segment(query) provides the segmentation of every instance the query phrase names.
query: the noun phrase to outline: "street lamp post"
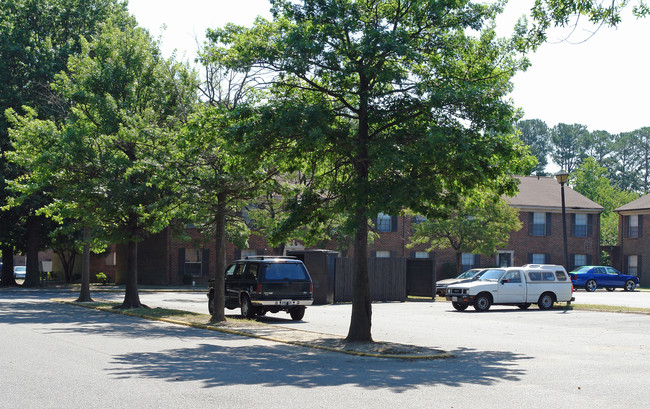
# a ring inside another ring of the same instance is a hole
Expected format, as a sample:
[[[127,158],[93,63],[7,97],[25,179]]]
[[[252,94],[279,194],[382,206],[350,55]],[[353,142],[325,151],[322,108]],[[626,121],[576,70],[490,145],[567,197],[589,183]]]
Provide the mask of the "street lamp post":
[[[562,170],[555,174],[556,179],[561,186],[561,195],[562,213],[563,235],[564,252],[565,260],[565,268],[570,269],[568,251],[568,244],[566,222],[566,212],[565,199],[564,186],[568,179],[569,173],[563,170]]]

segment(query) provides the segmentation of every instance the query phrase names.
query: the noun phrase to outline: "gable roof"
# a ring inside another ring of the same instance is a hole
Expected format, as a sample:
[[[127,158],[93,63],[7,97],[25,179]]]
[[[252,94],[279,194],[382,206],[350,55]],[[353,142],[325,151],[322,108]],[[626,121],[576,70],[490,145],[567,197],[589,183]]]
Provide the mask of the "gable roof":
[[[525,208],[535,208],[561,211],[562,206],[561,197],[561,187],[555,178],[538,176],[516,176],[515,178],[519,180],[519,192],[516,196],[511,198],[507,197],[505,199],[508,204],[514,207]],[[602,212],[604,208],[586,197],[570,188],[565,184],[564,188],[565,192],[565,203],[566,209]]]
[[[627,204],[614,209],[615,212],[628,211],[633,211],[650,210],[650,194],[641,197]]]

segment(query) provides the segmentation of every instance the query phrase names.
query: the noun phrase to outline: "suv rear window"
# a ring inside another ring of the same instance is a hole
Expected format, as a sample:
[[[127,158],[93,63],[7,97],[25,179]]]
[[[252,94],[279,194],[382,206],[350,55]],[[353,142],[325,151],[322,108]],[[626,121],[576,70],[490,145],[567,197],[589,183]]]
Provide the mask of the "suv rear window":
[[[308,281],[308,277],[305,269],[302,264],[296,263],[265,263],[262,268],[265,279],[269,281],[301,280]]]

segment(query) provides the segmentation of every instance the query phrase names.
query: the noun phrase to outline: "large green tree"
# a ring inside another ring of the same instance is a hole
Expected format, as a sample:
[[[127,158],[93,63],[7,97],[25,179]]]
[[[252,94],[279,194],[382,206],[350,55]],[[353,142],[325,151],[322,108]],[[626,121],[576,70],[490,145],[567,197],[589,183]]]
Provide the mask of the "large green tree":
[[[455,209],[441,209],[442,217],[433,218],[416,224],[411,241],[410,246],[422,244],[429,246],[428,251],[451,248],[455,251],[456,259],[457,273],[460,274],[462,265],[461,260],[463,252],[490,255],[494,254],[498,248],[506,246],[512,232],[519,230],[522,226],[518,216],[518,210],[510,206],[498,195],[483,189],[477,189],[461,199]]]
[[[517,128],[520,132],[520,137],[523,142],[530,147],[532,153],[537,159],[537,164],[533,170],[534,174],[543,175],[548,164],[548,157],[551,151],[550,131],[545,122],[539,119],[532,119],[530,120],[522,120],[517,123]]]
[[[560,166],[564,170],[570,173],[580,164],[585,155],[585,148],[587,139],[589,135],[586,126],[579,124],[568,124],[560,123],[553,127],[551,132],[552,152],[551,156],[554,162]]]
[[[43,219],[34,213],[46,202],[39,191],[22,201],[19,207],[7,208],[5,199],[12,195],[7,189],[6,181],[16,179],[24,170],[19,162],[8,163],[6,153],[13,149],[8,134],[8,123],[4,114],[7,108],[18,110],[25,104],[38,109],[39,117],[60,120],[68,116],[68,101],[52,91],[50,85],[57,73],[66,68],[68,57],[80,52],[79,38],[92,36],[97,32],[99,24],[110,17],[121,24],[126,24],[131,18],[126,11],[126,4],[117,0],[3,0],[0,4],[0,205],[4,210],[0,211],[0,244],[3,250],[3,286],[14,282],[11,274],[12,256],[15,250],[27,252],[27,275],[24,286],[35,286],[39,284],[37,262],[38,243],[44,243],[43,238],[47,237],[43,224]],[[27,249],[23,243],[29,244]]]
[[[67,71],[59,75],[53,89],[71,101],[70,117],[64,122],[36,119],[32,110],[24,117],[13,116],[15,128],[12,132],[16,148],[15,159],[26,158],[29,177],[16,180],[26,191],[50,174],[53,178],[53,210],[65,217],[75,217],[83,222],[85,234],[84,242],[88,245],[92,231],[112,243],[127,243],[125,308],[140,306],[137,284],[137,243],[148,235],[166,227],[181,203],[170,180],[168,163],[175,152],[175,135],[196,101],[196,77],[186,66],[161,57],[158,46],[145,31],[133,23],[125,27],[111,22],[102,25],[101,31],[89,42],[81,38],[82,51],[69,59]]]
[[[301,157],[303,167],[313,166],[316,176],[311,185],[294,201],[288,225],[297,226],[334,215],[347,215],[347,228],[353,235],[354,270],[352,314],[347,340],[352,341],[371,341],[371,308],[368,278],[368,220],[381,212],[395,214],[404,208],[411,208],[418,213],[427,212],[431,203],[441,206],[454,204],[469,191],[480,185],[489,185],[499,193],[514,193],[517,184],[508,174],[529,172],[532,161],[513,131],[517,112],[504,97],[512,90],[510,80],[514,73],[527,67],[527,60],[518,57],[516,46],[520,42],[497,38],[490,21],[502,10],[499,5],[475,4],[469,1],[349,0],[307,0],[300,3],[272,0],[273,21],[258,19],[252,28],[229,27],[214,34],[228,45],[233,65],[250,66],[265,70],[272,89],[256,123],[258,132],[247,133],[247,138],[267,138],[257,148],[282,147],[288,161]]]

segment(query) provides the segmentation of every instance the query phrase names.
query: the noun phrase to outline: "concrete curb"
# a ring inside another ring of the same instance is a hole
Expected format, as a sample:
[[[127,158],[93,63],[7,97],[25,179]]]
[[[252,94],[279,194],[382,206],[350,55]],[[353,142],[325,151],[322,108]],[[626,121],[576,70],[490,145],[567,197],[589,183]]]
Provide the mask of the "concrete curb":
[[[51,301],[65,304],[106,312],[141,318],[212,331],[264,340],[279,343],[304,347],[331,352],[342,353],[356,356],[408,360],[433,360],[455,358],[454,354],[442,351],[434,353],[432,349],[400,344],[401,349],[414,351],[410,353],[396,354],[374,352],[363,350],[369,345],[365,343],[344,343],[345,347],[320,345],[316,342],[323,339],[336,339],[340,340],[339,344],[343,344],[343,338],[333,335],[273,326],[259,323],[255,326],[266,329],[274,329],[275,336],[263,335],[255,332],[255,328],[251,326],[239,329],[225,328],[214,325],[188,322],[169,318],[149,316],[131,312],[127,310],[115,310],[102,308],[65,299],[56,298]],[[399,345],[377,341],[370,345]],[[313,337],[313,342],[301,340],[305,335]]]

